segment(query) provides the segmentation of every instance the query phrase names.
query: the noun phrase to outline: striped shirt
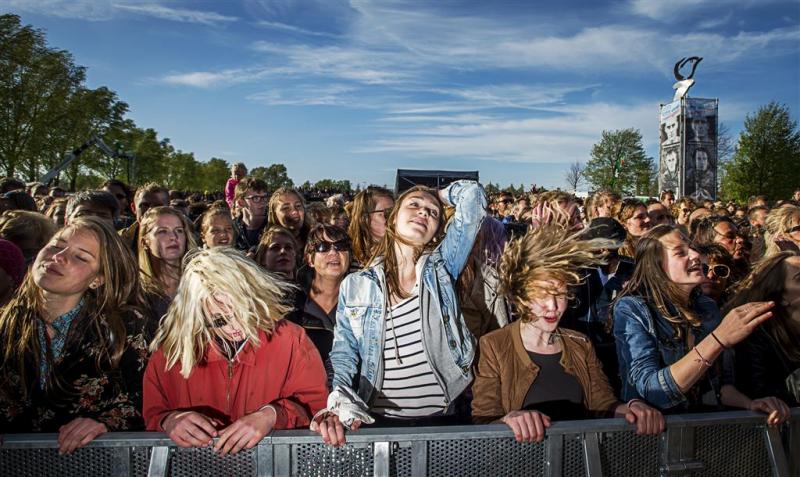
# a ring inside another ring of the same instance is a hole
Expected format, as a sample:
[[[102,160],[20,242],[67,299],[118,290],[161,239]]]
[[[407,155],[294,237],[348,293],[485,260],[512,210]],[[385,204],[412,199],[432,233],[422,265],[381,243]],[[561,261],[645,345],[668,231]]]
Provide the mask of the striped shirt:
[[[419,301],[419,295],[416,293],[409,298],[391,307],[386,317],[384,353],[383,358],[384,370],[383,385],[372,406],[372,411],[382,416],[401,418],[425,417],[442,412],[446,406],[443,390],[438,383],[427,358],[422,340]]]

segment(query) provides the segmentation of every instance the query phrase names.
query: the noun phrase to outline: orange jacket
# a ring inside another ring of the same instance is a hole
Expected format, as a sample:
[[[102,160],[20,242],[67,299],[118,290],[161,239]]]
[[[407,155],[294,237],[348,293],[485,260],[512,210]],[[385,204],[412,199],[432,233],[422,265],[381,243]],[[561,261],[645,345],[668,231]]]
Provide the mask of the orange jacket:
[[[151,357],[144,375],[143,392],[143,414],[147,430],[164,432],[160,422],[171,412],[177,410],[192,410],[217,419],[226,426],[243,416],[256,411],[270,403],[277,410],[277,419],[274,429],[287,429],[309,426],[311,416],[327,404],[326,374],[319,353],[301,327],[281,319],[270,336],[263,331],[259,332],[260,346],[256,347],[248,343],[231,362],[214,346],[207,347],[205,359],[195,366],[187,380],[180,375],[180,361],[171,370],[166,370],[166,360],[162,350],[156,351]]]

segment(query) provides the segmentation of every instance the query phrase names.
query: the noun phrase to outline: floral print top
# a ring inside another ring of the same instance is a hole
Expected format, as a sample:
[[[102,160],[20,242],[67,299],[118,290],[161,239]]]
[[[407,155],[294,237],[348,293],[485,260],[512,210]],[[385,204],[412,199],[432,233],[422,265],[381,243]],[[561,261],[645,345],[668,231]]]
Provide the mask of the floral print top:
[[[83,307],[70,322],[59,357],[53,353],[42,380],[37,372],[31,372],[24,381],[19,375],[12,376],[12,387],[0,395],[0,433],[37,432],[57,432],[61,426],[79,417],[91,418],[104,423],[109,431],[134,431],[144,429],[141,413],[142,405],[142,380],[148,357],[147,349],[143,334],[144,319],[134,314],[122,315],[127,332],[124,350],[117,367],[113,367],[98,335],[111,333],[104,316],[90,316],[88,307]],[[32,356],[26,356],[27,369],[37,371],[42,369]],[[43,353],[42,360],[48,360],[47,355]],[[0,367],[6,365],[0,357]],[[26,397],[22,389],[28,389]]]
[[[57,317],[51,324],[55,331],[54,336],[48,339],[46,326],[39,326],[38,331],[39,344],[41,350],[46,350],[49,342],[49,348],[54,361],[58,361],[61,356],[64,344],[70,325],[73,320],[82,310],[86,300],[82,297],[79,302],[73,309],[62,315]],[[40,365],[40,386],[45,388],[49,364],[49,359],[42,359]]]

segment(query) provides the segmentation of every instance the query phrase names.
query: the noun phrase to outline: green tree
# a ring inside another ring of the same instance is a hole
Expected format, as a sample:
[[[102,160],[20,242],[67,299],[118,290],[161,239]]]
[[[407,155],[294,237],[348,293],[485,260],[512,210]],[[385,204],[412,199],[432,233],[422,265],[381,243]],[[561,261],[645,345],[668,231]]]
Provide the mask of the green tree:
[[[655,167],[653,159],[647,156],[642,145],[641,133],[636,128],[602,132],[601,140],[592,147],[590,160],[586,163],[583,174],[588,183],[595,189],[609,189],[624,195],[649,195],[652,191],[655,174]]]
[[[273,191],[281,187],[293,187],[293,181],[288,176],[286,166],[282,164],[273,164],[267,167],[255,167],[250,171],[250,175],[264,180],[267,184],[269,189]]]
[[[797,122],[791,119],[788,107],[775,102],[771,103],[758,109],[753,115],[747,115],[733,159],[723,165],[724,171],[722,186],[724,196],[742,202],[754,195],[765,195],[773,199],[787,198],[791,196],[793,189],[800,184],[800,133]]]
[[[218,158],[212,158],[201,165],[200,180],[198,190],[207,191],[218,191],[223,190],[226,181],[230,174],[230,164],[225,160]]]

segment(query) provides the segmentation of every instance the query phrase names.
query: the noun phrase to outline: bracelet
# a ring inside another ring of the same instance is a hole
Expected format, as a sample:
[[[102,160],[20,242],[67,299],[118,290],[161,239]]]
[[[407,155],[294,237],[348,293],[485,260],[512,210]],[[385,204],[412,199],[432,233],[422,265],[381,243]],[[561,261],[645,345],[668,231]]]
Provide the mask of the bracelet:
[[[721,346],[723,350],[725,350],[729,349],[726,345],[722,343],[720,339],[715,335],[713,331],[711,333],[710,331],[710,336]]]
[[[631,407],[632,404],[636,402],[640,402],[644,403],[644,401],[638,398],[634,398],[627,402],[626,406],[628,410],[632,412]]]
[[[696,353],[699,357],[700,358],[693,361],[701,363],[703,366],[708,367],[712,367],[712,364],[708,360],[704,358],[697,348],[698,347],[693,347],[692,350],[696,352]]]

